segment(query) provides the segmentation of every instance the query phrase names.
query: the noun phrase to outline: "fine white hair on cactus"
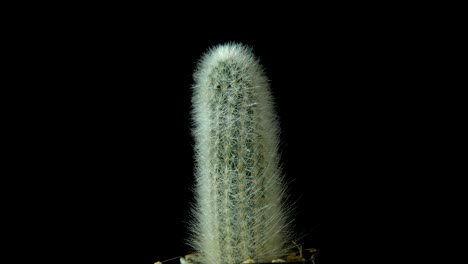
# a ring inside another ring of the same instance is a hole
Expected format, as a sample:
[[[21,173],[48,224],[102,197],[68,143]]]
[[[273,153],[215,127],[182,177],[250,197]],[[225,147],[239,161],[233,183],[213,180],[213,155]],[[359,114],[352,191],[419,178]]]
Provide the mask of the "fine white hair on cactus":
[[[269,84],[262,67],[253,54],[251,48],[241,44],[229,43],[211,48],[202,58],[194,74],[194,81],[192,102],[193,134],[195,141],[195,176],[196,180],[195,193],[196,204],[193,209],[192,218],[190,244],[205,264],[234,264],[250,259],[260,262],[267,262],[287,254],[291,237],[289,209],[284,205],[285,189],[279,164],[278,144],[279,128]]]

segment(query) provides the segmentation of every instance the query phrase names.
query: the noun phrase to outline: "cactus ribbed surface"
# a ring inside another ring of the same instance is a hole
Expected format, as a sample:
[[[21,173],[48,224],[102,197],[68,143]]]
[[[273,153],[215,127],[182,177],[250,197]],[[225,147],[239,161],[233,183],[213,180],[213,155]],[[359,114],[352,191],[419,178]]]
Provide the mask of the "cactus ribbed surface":
[[[269,85],[262,68],[249,47],[240,44],[230,43],[217,46],[208,51],[199,63],[194,75],[195,81],[193,88],[193,112],[196,168],[196,205],[193,212],[192,235],[190,242],[194,250],[200,253],[203,264],[236,264],[250,258],[258,262],[269,262],[273,259],[287,254],[290,237],[288,210],[283,206],[284,198],[284,187],[279,163],[278,144],[279,129]]]

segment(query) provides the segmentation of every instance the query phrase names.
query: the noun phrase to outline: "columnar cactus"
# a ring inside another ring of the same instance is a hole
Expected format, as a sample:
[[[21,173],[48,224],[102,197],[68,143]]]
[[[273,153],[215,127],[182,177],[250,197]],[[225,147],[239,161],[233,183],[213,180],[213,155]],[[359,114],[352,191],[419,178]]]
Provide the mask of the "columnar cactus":
[[[269,262],[273,259],[285,255],[289,249],[290,233],[288,211],[284,205],[284,187],[279,163],[278,144],[279,129],[269,85],[262,68],[249,47],[239,44],[230,43],[215,47],[204,55],[194,75],[195,81],[193,88],[193,111],[196,169],[196,205],[193,212],[192,235],[190,242],[194,250],[200,254],[202,264],[237,264],[250,258],[257,262]]]

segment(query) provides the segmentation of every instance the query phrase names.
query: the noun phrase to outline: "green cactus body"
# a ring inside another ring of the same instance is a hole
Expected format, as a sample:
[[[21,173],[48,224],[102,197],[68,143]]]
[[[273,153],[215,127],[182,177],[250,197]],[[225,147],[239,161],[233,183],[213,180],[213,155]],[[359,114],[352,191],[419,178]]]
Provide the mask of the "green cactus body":
[[[201,255],[203,264],[235,264],[251,258],[257,262],[268,262],[287,253],[290,238],[288,214],[283,205],[284,191],[279,164],[278,145],[279,130],[271,93],[262,68],[248,47],[232,43],[215,47],[205,54],[199,64],[195,76],[195,84],[193,88],[193,111],[196,164],[196,202],[190,242],[194,249]]]

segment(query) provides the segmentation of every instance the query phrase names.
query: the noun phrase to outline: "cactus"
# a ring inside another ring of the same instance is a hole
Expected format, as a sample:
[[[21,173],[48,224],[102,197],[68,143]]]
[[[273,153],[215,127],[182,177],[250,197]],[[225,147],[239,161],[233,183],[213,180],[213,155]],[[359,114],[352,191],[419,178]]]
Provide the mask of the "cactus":
[[[278,143],[279,127],[268,82],[263,69],[253,54],[251,48],[241,44],[229,43],[214,47],[206,53],[199,63],[194,75],[195,83],[193,87],[192,114],[194,125],[193,135],[195,140],[195,174],[196,178],[195,195],[196,204],[193,209],[192,216],[190,244],[200,256],[202,264],[236,264],[249,259],[259,262],[269,262],[288,253],[291,234],[289,211],[285,205],[285,188],[279,163]]]

